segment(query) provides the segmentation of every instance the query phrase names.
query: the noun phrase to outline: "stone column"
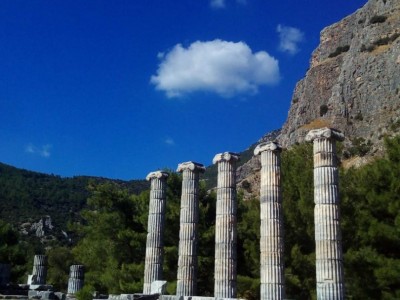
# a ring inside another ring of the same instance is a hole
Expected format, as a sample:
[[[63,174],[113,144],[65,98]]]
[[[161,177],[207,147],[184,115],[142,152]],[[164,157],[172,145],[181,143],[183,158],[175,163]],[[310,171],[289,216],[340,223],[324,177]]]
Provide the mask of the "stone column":
[[[163,241],[165,217],[167,177],[168,177],[168,173],[157,171],[148,174],[146,178],[147,180],[151,181],[151,186],[149,207],[148,226],[148,230],[146,248],[144,280],[143,294],[151,294],[151,282],[162,279],[163,255]]]
[[[197,269],[198,265],[197,258],[198,231],[199,209],[199,201],[198,197],[199,183],[199,173],[203,173],[206,169],[203,165],[193,162],[186,162],[178,165],[177,172],[183,172],[180,216],[179,251],[177,287],[177,292],[175,293],[179,296],[191,296],[196,295],[197,289]]]
[[[260,230],[260,279],[261,283],[260,292],[260,299],[263,300],[269,299],[280,300],[285,298],[284,258],[284,238],[283,217],[282,204],[281,183],[280,156],[281,148],[274,142],[260,143],[254,150],[254,155],[261,155],[260,214],[261,223]]]
[[[218,176],[217,193],[215,235],[215,275],[214,296],[217,298],[236,298],[237,290],[237,220],[236,215],[237,211],[236,192],[236,163],[239,159],[239,155],[234,153],[227,152],[215,155],[213,163],[218,165]]]
[[[316,270],[317,292],[317,299],[333,299],[338,300],[345,299],[345,292],[343,270],[343,261],[340,222],[338,182],[338,175],[336,149],[336,140],[344,140],[343,134],[333,129],[327,128],[312,130],[306,136],[306,141],[313,141],[314,163],[314,197],[315,207],[314,211],[315,229],[316,251]]]
[[[11,269],[11,265],[9,264],[0,263],[0,287],[1,285],[5,285],[9,283],[10,283],[10,277]]]
[[[68,284],[68,289],[67,293],[70,294],[74,294],[80,290],[82,289],[84,282],[84,266],[82,265],[71,265],[70,268],[70,272]]]
[[[34,261],[32,275],[32,284],[46,284],[47,270],[47,256],[45,255],[35,255],[34,257]]]

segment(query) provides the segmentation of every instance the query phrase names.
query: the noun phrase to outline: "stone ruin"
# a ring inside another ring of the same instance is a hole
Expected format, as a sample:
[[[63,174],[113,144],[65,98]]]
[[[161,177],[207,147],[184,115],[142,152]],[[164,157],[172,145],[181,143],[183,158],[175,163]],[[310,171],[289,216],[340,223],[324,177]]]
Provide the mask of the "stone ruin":
[[[73,295],[83,288],[84,280],[84,266],[82,265],[72,265],[70,268],[70,272],[68,284],[68,288],[67,292],[69,295]]]
[[[34,257],[33,270],[31,275],[28,275],[28,280],[27,284],[32,286],[37,285],[42,285],[46,283],[47,271],[47,256],[45,255],[35,255]]]
[[[218,173],[216,215],[214,288],[214,297],[206,297],[196,296],[195,281],[197,277],[197,253],[196,255],[198,201],[197,197],[198,173],[203,171],[203,166],[193,162],[187,162],[179,165],[177,171],[183,172],[180,230],[178,280],[176,295],[160,295],[158,299],[169,300],[178,300],[235,299],[237,295],[237,258],[236,247],[237,243],[236,196],[236,162],[240,159],[238,154],[226,152],[215,155],[213,163],[218,165]],[[336,151],[336,140],[341,141],[345,137],[339,131],[329,128],[323,128],[310,131],[306,137],[306,141],[313,142],[314,164],[314,196],[315,208],[314,212],[316,253],[317,299],[345,299],[343,268],[343,258],[341,240],[338,185],[338,173]],[[260,232],[260,300],[285,299],[284,256],[284,240],[280,157],[281,147],[273,142],[262,142],[255,148],[254,155],[261,155],[260,214],[261,223]],[[149,216],[149,233],[154,229]],[[163,284],[159,275],[154,281]],[[149,180],[160,180],[161,175],[154,177]],[[164,228],[160,227],[158,230],[161,237]],[[157,193],[164,195],[165,191]],[[151,195],[156,193],[152,190]]]
[[[218,168],[216,215],[214,288],[214,297],[197,296],[197,255],[199,208],[198,196],[199,176],[205,169],[203,165],[193,162],[186,162],[178,165],[177,172],[183,172],[180,219],[178,273],[176,295],[164,295],[166,282],[162,280],[163,254],[163,235],[165,223],[166,191],[168,174],[160,171],[150,173],[147,177],[151,184],[145,264],[143,294],[108,295],[109,300],[154,299],[167,300],[190,300],[237,299],[237,238],[236,164],[240,155],[229,152],[215,155],[213,162]],[[314,218],[315,226],[317,299],[323,300],[330,299],[340,300],[345,299],[342,246],[341,242],[336,141],[344,138],[340,132],[330,128],[310,130],[305,139],[313,143],[314,163]],[[260,221],[260,300],[285,299],[284,258],[284,241],[280,157],[281,148],[275,142],[264,142],[255,147],[254,154],[261,156]],[[83,287],[84,268],[81,264],[71,266],[68,287],[68,294],[56,293],[46,284],[47,258],[42,255],[35,256],[32,275],[29,275],[28,284],[19,286],[26,294],[29,299],[65,299],[74,298],[74,294]],[[0,289],[6,287],[9,281],[10,265],[0,264]]]
[[[48,267],[46,255],[35,255],[34,260],[32,274],[28,275],[28,279],[26,284],[12,284],[10,281],[10,272],[11,268],[9,264],[0,264],[0,299],[32,299],[55,300],[62,300],[75,299],[75,294],[83,287],[84,277],[84,267],[81,265],[72,265],[70,268],[70,274],[68,284],[68,290],[67,294],[54,291],[53,285],[46,284],[47,270]]]

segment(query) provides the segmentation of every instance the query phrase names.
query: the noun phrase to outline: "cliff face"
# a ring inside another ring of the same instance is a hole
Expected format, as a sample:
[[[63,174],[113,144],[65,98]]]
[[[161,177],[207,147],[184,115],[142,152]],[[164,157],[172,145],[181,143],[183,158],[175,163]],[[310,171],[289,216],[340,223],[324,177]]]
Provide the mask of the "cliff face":
[[[279,140],[283,147],[288,147],[297,142],[303,142],[305,134],[311,129],[326,126],[331,126],[342,131],[347,138],[346,142],[348,146],[356,137],[371,141],[373,150],[380,150],[383,135],[393,133],[397,128],[400,122],[400,2],[396,0],[370,0],[364,7],[339,22],[324,29],[321,33],[320,44],[317,49],[313,52],[310,64],[310,68],[305,77],[295,87],[290,110]]]
[[[400,131],[400,0],[370,0],[365,6],[346,18],[322,30],[319,45],[312,55],[309,69],[305,77],[296,84],[287,119],[279,135],[274,137],[285,149],[296,143],[302,143],[309,130],[328,126],[338,129],[344,133],[346,138],[344,145],[351,156],[351,148],[364,143],[362,158],[357,156],[348,161],[348,165],[361,164],[368,160],[374,155],[381,154],[384,136],[396,134]],[[259,159],[255,157],[238,169],[238,187],[242,188],[246,198],[259,193]]]

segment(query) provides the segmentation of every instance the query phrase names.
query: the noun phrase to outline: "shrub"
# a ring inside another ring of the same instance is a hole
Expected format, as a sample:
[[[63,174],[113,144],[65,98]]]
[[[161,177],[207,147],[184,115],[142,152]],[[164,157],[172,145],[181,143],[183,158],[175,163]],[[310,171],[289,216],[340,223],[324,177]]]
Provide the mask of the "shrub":
[[[374,42],[374,45],[380,46],[382,45],[386,45],[390,43],[391,43],[397,39],[400,35],[399,33],[394,33],[393,35],[389,36],[389,35],[385,37],[381,38]]]
[[[333,53],[329,54],[329,56],[327,57],[331,58],[335,57],[343,53],[348,51],[350,48],[350,46],[348,45],[344,45],[346,46],[341,46],[337,47],[335,51]]]
[[[360,49],[361,52],[371,52],[377,47],[374,45],[369,45],[367,46],[363,44],[362,45]]]
[[[387,17],[382,15],[374,15],[370,20],[370,24],[383,23],[386,21]]]
[[[250,191],[251,185],[247,180],[246,180],[245,179],[242,183],[242,188],[248,191],[249,189]]]
[[[400,127],[400,119],[396,121],[391,123],[390,128],[392,131],[397,131]]]
[[[361,112],[360,112],[353,118],[356,120],[362,121],[363,120],[363,116]]]
[[[360,137],[359,138],[355,138],[352,140],[352,144],[353,146],[348,149],[348,155],[345,155],[349,157],[358,156],[362,157],[364,156],[370,151],[372,147],[372,143],[369,139],[367,142],[364,138]]]
[[[327,113],[328,111],[328,106],[325,104],[324,104],[320,106],[320,115],[321,117]]]

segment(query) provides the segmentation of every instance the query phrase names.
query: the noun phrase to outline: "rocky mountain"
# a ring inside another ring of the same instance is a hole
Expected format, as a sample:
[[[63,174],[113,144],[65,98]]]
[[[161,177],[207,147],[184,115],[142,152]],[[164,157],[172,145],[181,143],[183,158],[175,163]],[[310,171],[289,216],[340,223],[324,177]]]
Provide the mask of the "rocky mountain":
[[[351,145],[356,138],[362,138],[371,142],[371,152],[381,149],[383,135],[397,133],[400,123],[400,2],[396,0],[370,0],[366,5],[353,14],[334,24],[322,30],[320,38],[320,44],[312,55],[309,69],[304,79],[300,80],[295,87],[287,120],[283,126],[279,140],[283,147],[288,147],[297,142],[303,142],[305,134],[311,129],[326,126],[334,127],[342,131],[346,137],[346,144]]]
[[[303,79],[298,82],[294,90],[287,119],[278,135],[266,136],[263,140],[277,140],[285,149],[297,143],[303,143],[308,130],[327,126],[341,130],[345,135],[343,156],[345,166],[358,166],[382,154],[383,137],[397,135],[400,129],[400,0],[370,0],[364,6],[348,17],[322,30],[319,45],[312,54],[309,69]],[[258,194],[260,161],[254,157],[238,169],[239,185],[247,195]]]

